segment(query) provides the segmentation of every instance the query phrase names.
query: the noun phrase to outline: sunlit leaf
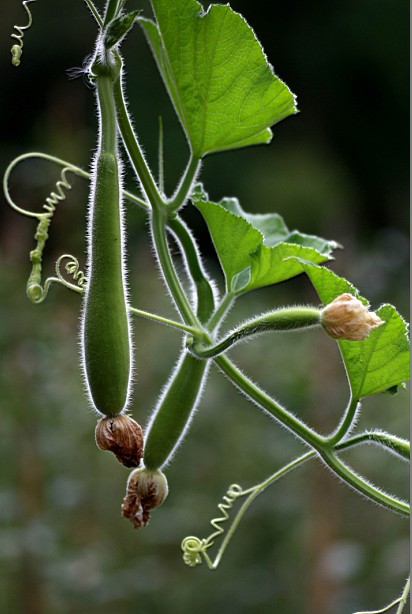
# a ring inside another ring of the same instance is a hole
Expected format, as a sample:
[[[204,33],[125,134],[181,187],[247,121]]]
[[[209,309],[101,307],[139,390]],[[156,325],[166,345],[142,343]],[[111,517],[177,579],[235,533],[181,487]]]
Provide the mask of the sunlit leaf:
[[[296,112],[295,98],[288,88],[274,73],[253,31],[240,14],[233,11],[228,5],[212,4],[205,13],[197,0],[152,0],[156,21],[139,19],[154,54],[159,69],[195,156],[200,157],[208,153],[250,145],[269,142],[272,134],[270,127],[286,117]]]
[[[266,236],[272,241],[272,246],[266,246],[265,225],[261,223],[264,216],[256,216],[245,214],[241,216],[229,210],[234,204],[235,199],[225,199],[219,204],[208,201],[205,195],[194,194],[193,199],[206,221],[226,279],[227,290],[235,294],[284,281],[303,272],[298,257],[314,263],[320,263],[329,259],[332,250],[337,244],[319,238],[304,235],[307,245],[288,242],[288,237],[299,235],[296,231],[290,233],[280,216],[274,216],[271,222],[266,225],[272,232],[276,224],[278,228],[277,242],[275,242],[273,233]],[[322,252],[315,249],[318,245],[322,246]],[[284,238],[279,235],[282,231]],[[256,226],[250,222],[257,222]],[[240,207],[237,202],[238,212]]]
[[[219,204],[226,209],[248,221],[252,226],[261,232],[264,238],[263,244],[270,247],[282,242],[291,243],[315,249],[325,255],[329,256],[333,250],[341,247],[337,242],[325,239],[312,235],[304,234],[296,230],[290,231],[286,225],[281,215],[276,213],[260,214],[253,214],[245,212],[242,208],[237,198],[226,198],[221,199]]]

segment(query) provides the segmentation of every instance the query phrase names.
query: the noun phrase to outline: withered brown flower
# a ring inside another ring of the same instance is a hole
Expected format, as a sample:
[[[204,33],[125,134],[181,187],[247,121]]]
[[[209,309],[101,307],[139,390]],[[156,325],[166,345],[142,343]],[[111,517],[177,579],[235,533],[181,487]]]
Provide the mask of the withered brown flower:
[[[143,455],[143,434],[140,425],[134,420],[126,415],[118,415],[118,416],[103,418],[99,420],[96,426],[95,435],[96,443],[99,448],[103,450],[108,450],[114,453],[116,457],[121,463],[127,467],[138,467]]]
[[[151,516],[150,511],[163,503],[168,494],[168,484],[165,476],[160,470],[154,471],[150,471],[143,467],[135,470],[130,475],[127,484],[126,495],[122,504],[122,516],[130,520],[135,528],[140,528],[146,526]]]

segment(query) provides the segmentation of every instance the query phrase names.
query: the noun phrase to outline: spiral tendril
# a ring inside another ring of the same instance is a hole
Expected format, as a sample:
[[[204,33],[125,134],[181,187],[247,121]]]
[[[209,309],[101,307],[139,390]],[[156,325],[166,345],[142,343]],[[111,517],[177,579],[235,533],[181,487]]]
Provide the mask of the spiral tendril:
[[[197,537],[193,536],[187,536],[182,542],[181,547],[183,551],[183,559],[186,565],[190,567],[194,567],[202,563],[201,553],[204,554],[206,548],[208,547],[206,539],[201,540]]]
[[[41,277],[43,253],[49,234],[50,224],[58,205],[66,199],[68,191],[73,188],[67,176],[68,172],[84,176],[88,175],[76,167],[63,163],[59,179],[56,182],[54,190],[47,196],[40,211],[36,212],[25,210],[18,206],[12,199],[9,192],[9,178],[12,170],[22,160],[32,157],[38,157],[58,163],[64,162],[50,156],[37,153],[25,154],[17,158],[9,165],[4,176],[3,184],[5,197],[12,208],[24,215],[36,218],[38,223],[34,237],[37,243],[35,249],[30,252],[30,260],[32,264],[32,269],[26,287],[26,293],[30,301],[36,304],[43,302],[52,283],[59,283],[77,292],[83,292],[86,282],[85,274],[80,270],[78,259],[66,254],[60,256],[56,263],[56,271],[57,277],[48,277],[43,286]],[[72,284],[63,277],[60,268],[61,260],[69,258],[65,268],[66,272],[77,284]]]
[[[205,539],[200,539],[195,536],[188,536],[182,542],[181,547],[183,551],[183,560],[187,566],[194,567],[202,563],[202,554],[210,570],[216,568],[220,560],[220,554],[216,557],[215,562],[211,560],[206,551],[213,545],[216,537],[221,536],[224,532],[223,524],[229,519],[229,512],[238,498],[243,496],[249,492],[243,490],[241,486],[237,484],[232,484],[228,489],[222,500],[217,506],[222,515],[211,520],[210,524],[216,530]]]
[[[74,290],[78,292],[83,292],[87,284],[87,279],[84,273],[80,268],[79,261],[74,256],[67,254],[62,254],[58,259],[56,263],[56,273],[59,281],[67,287]],[[67,274],[71,276],[76,283],[76,285],[70,283],[62,276],[61,269],[61,264],[64,259],[69,259],[64,268]]]
[[[240,485],[236,484],[232,484],[229,488],[226,494],[223,498],[221,503],[219,503],[217,507],[222,512],[222,516],[211,520],[210,525],[215,529],[215,533],[211,534],[207,539],[207,542],[212,546],[214,538],[225,532],[221,525],[225,523],[229,518],[228,512],[233,506],[235,500],[243,495],[243,490]]]
[[[194,567],[202,563],[202,555],[210,570],[215,570],[218,566],[227,547],[245,513],[255,498],[269,486],[296,468],[310,459],[315,457],[317,453],[312,451],[304,454],[284,466],[262,482],[245,490],[237,484],[232,484],[217,507],[221,512],[223,516],[213,519],[210,523],[215,530],[210,536],[202,540],[197,537],[189,536],[182,541],[181,547],[183,551],[183,560],[189,566]],[[236,500],[242,497],[246,497],[245,501],[240,505],[224,537],[217,553],[213,561],[210,558],[207,551],[214,543],[215,538],[223,535],[224,531],[223,524],[229,520],[229,512],[232,508]]]
[[[28,23],[23,26],[19,26],[15,25],[14,28],[17,31],[10,36],[18,41],[11,47],[12,63],[16,67],[20,65],[23,48],[24,31],[30,28],[32,24],[32,15],[28,4],[37,0],[23,0],[22,5],[27,13],[28,19]]]
[[[58,204],[63,202],[67,196],[67,191],[71,190],[72,186],[67,176],[69,172],[86,179],[90,179],[90,174],[79,167],[71,164],[64,160],[41,152],[30,152],[17,157],[8,165],[3,178],[3,192],[8,203],[14,210],[23,215],[37,219],[38,223],[35,235],[37,243],[36,248],[30,252],[30,260],[32,264],[32,268],[26,288],[27,297],[34,303],[41,303],[46,297],[51,283],[59,283],[74,291],[82,293],[87,282],[85,275],[80,269],[79,262],[75,257],[65,254],[59,257],[56,263],[56,277],[49,277],[42,286],[41,276],[43,251],[47,240],[50,223]],[[26,210],[19,206],[11,197],[9,185],[11,173],[20,162],[33,158],[38,158],[49,161],[62,167],[59,179],[56,181],[55,188],[45,200],[41,210],[37,212]],[[131,202],[146,210],[149,208],[146,202],[129,192],[123,191],[124,196]],[[63,277],[60,268],[61,261],[66,258],[70,259],[65,266],[66,273],[72,277],[76,284],[72,284]]]
[[[50,214],[51,217],[54,213],[59,202],[63,202],[66,198],[66,194],[64,190],[70,190],[72,187],[67,178],[67,172],[71,170],[69,167],[65,167],[61,172],[61,177],[56,183],[56,192],[52,191],[48,197],[46,197],[45,203],[43,206],[44,210]]]

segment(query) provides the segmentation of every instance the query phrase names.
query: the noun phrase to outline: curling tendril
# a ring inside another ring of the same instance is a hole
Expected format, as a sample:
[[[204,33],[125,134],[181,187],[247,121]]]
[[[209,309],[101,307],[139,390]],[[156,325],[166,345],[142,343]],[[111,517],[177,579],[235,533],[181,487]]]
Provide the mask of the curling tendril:
[[[207,564],[210,570],[215,570],[218,566],[228,545],[247,509],[258,495],[269,486],[285,475],[290,471],[294,469],[308,460],[316,456],[316,451],[311,451],[299,457],[286,465],[262,482],[252,487],[245,490],[237,484],[232,484],[229,488],[221,503],[218,504],[218,509],[222,512],[222,516],[214,519],[210,523],[215,530],[209,537],[203,539],[193,536],[186,537],[181,544],[181,548],[183,552],[183,559],[186,564],[191,567],[195,567],[202,563],[202,556]],[[214,544],[215,538],[223,535],[224,531],[223,524],[229,520],[229,512],[237,499],[248,496],[238,510],[221,544],[213,562],[206,551]]]
[[[46,154],[35,152],[20,156],[13,161],[6,170],[3,182],[5,197],[12,208],[24,215],[36,218],[38,222],[35,235],[36,245],[35,249],[30,252],[30,260],[32,264],[32,269],[26,287],[26,292],[30,301],[37,304],[43,302],[52,283],[60,283],[73,290],[79,292],[83,291],[86,280],[83,272],[79,270],[79,262],[72,256],[64,255],[59,258],[56,264],[56,271],[57,277],[49,277],[45,282],[43,287],[41,278],[43,253],[49,234],[49,228],[58,204],[63,202],[72,186],[67,176],[69,172],[79,175],[88,177],[87,173],[78,168]],[[55,188],[45,200],[41,211],[37,212],[29,211],[18,206],[10,196],[9,187],[9,180],[11,172],[18,163],[25,159],[35,157],[44,159],[54,162],[63,166],[58,180],[55,184]],[[70,259],[65,268],[67,273],[73,277],[77,285],[72,284],[64,279],[60,271],[60,264],[62,259]]]
[[[23,45],[24,31],[30,28],[32,24],[32,15],[28,4],[37,0],[25,0],[21,3],[27,13],[28,19],[28,23],[24,26],[19,26],[15,25],[14,28],[17,31],[10,36],[18,41],[11,48],[12,62],[13,66],[19,66],[21,62],[21,58],[23,49]]]

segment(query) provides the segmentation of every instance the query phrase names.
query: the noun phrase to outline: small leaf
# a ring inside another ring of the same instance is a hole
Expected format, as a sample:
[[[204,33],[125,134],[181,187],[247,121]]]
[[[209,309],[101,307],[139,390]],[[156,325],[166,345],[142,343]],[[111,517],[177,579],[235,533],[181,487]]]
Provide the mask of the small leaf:
[[[105,46],[109,49],[116,45],[120,42],[133,26],[138,16],[141,11],[137,10],[120,16],[110,22],[108,26],[104,36],[104,40]]]
[[[228,5],[212,4],[205,13],[197,0],[151,0],[157,23],[147,19],[139,20],[154,54],[159,69],[193,152],[197,158],[209,153],[256,144],[270,142],[272,134],[270,127],[296,111],[295,98],[288,88],[274,73],[253,31],[240,14],[233,11]]]
[[[296,230],[289,231],[281,215],[275,213],[265,214],[251,214],[244,211],[241,206],[237,198],[226,198],[221,199],[219,204],[233,213],[244,218],[255,228],[261,232],[264,238],[264,246],[272,247],[279,243],[291,243],[313,248],[325,255],[329,256],[333,250],[342,247],[334,241],[326,240],[316,236],[303,234]]]
[[[338,341],[340,349],[344,361],[353,398],[358,400],[366,396],[395,389],[404,382],[409,380],[409,341],[407,335],[407,324],[392,305],[383,305],[375,312],[385,323],[372,331],[368,338],[362,341]],[[326,305],[343,293],[351,293],[368,306],[367,300],[359,296],[357,290],[348,282],[324,267],[315,266],[309,263],[301,262],[302,269],[307,273],[322,301]]]
[[[242,211],[236,199],[225,199],[219,204],[208,201],[206,194],[199,189],[192,195],[193,202],[201,212],[207,223],[225,276],[227,291],[235,294],[284,281],[303,272],[298,257],[311,262],[320,263],[328,260],[335,243],[306,235],[308,245],[305,246],[288,242],[280,238],[272,247],[265,244],[266,238],[262,232],[267,228],[272,232],[270,236],[274,244],[274,226],[287,238],[291,235],[300,233],[290,233],[280,216],[273,215],[266,225],[261,223],[262,216],[255,216]],[[311,246],[311,239],[315,245],[321,244],[323,251],[321,252]],[[230,209],[243,212],[243,216],[233,213]],[[256,226],[249,221],[257,222]]]

